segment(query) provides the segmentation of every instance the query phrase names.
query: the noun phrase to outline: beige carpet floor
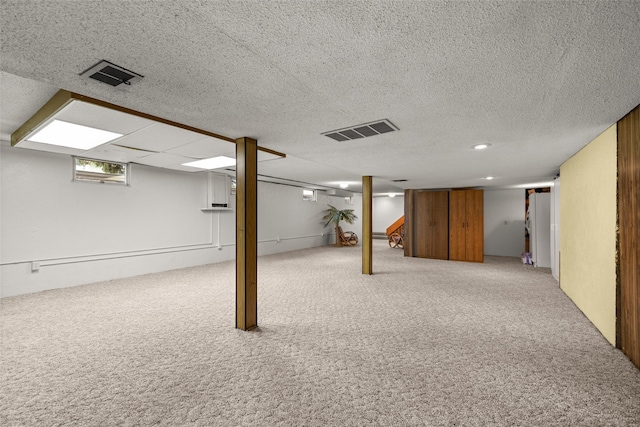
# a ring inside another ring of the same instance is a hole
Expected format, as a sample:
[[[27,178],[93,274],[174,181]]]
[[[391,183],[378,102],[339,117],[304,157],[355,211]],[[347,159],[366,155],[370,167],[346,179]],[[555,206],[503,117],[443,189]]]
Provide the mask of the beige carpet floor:
[[[227,262],[15,297],[0,299],[0,426],[184,426],[640,426],[640,373],[622,353],[610,345],[562,292],[547,269],[535,269],[514,258],[487,257],[484,264],[404,258],[401,251],[389,249],[385,241],[374,241],[374,276],[361,275],[360,248],[324,247],[263,257],[259,261],[259,330],[247,333],[234,329],[234,265]]]

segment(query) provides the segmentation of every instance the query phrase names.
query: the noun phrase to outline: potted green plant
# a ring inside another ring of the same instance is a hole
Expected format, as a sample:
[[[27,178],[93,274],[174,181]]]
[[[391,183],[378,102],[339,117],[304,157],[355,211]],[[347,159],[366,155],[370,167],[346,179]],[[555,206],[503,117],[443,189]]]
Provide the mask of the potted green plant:
[[[353,209],[346,209],[340,210],[335,207],[328,204],[329,208],[323,211],[324,215],[322,219],[325,227],[332,223],[334,224],[335,231],[336,237],[335,246],[341,246],[338,229],[341,219],[352,225],[357,218],[357,217],[354,213]]]

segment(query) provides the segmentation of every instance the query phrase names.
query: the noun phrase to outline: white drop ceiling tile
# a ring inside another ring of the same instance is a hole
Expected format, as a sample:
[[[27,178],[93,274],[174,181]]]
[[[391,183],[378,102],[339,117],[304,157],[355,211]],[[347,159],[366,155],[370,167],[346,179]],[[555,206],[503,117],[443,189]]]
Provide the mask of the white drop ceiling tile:
[[[86,153],[86,150],[84,150],[67,147],[41,143],[24,140],[15,146],[20,148],[24,148],[55,153],[73,155],[82,155]]]
[[[258,151],[258,155],[257,159],[259,163],[260,162],[272,160],[283,159],[283,157],[270,153],[262,151]]]
[[[54,116],[60,120],[91,127],[104,130],[120,133],[126,135],[144,128],[154,123],[153,121],[144,118],[96,105],[81,101],[74,100]]]
[[[236,144],[232,142],[222,140],[208,136],[184,145],[165,151],[167,153],[189,157],[196,159],[201,159],[219,156],[225,156],[235,158]]]
[[[180,166],[184,163],[190,162],[194,160],[190,158],[163,153],[157,153],[155,154],[151,154],[140,159],[136,162],[143,164],[151,166],[160,167],[171,167]]]
[[[138,162],[139,160],[152,154],[151,152],[131,149],[126,148],[111,144],[107,144],[85,152],[86,156],[100,160],[104,160],[122,162]]]
[[[166,166],[163,168],[168,169],[181,171],[192,172],[204,172],[205,170],[199,168],[195,168],[181,165],[182,164],[180,164],[171,166]]]
[[[203,135],[195,132],[172,126],[161,123],[156,123],[129,135],[127,135],[118,140],[118,144],[129,147],[147,150],[157,152],[162,152],[176,148],[202,138]]]

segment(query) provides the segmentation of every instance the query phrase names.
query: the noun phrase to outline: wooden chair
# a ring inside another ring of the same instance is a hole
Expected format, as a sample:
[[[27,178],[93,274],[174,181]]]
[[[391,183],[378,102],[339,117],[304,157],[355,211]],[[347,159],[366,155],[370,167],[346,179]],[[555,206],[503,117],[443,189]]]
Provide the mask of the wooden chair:
[[[401,233],[395,232],[388,236],[389,246],[392,248],[398,248],[403,249],[404,247],[404,229]]]
[[[344,232],[341,226],[338,226],[337,229],[338,235],[337,233],[338,240],[342,246],[354,246],[358,244],[358,238],[356,234],[350,231]]]

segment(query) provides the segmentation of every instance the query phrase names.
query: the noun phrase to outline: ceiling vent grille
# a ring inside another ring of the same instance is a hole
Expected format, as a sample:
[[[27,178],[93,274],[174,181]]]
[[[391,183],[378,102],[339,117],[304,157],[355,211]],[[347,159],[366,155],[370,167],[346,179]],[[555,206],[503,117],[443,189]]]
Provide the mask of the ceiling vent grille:
[[[326,136],[340,142],[368,137],[399,130],[396,126],[392,124],[388,119],[381,120],[331,131],[322,133],[322,135]]]
[[[116,87],[122,84],[126,85],[130,85],[142,79],[143,76],[105,60],[102,60],[79,75],[91,78],[110,85]]]

